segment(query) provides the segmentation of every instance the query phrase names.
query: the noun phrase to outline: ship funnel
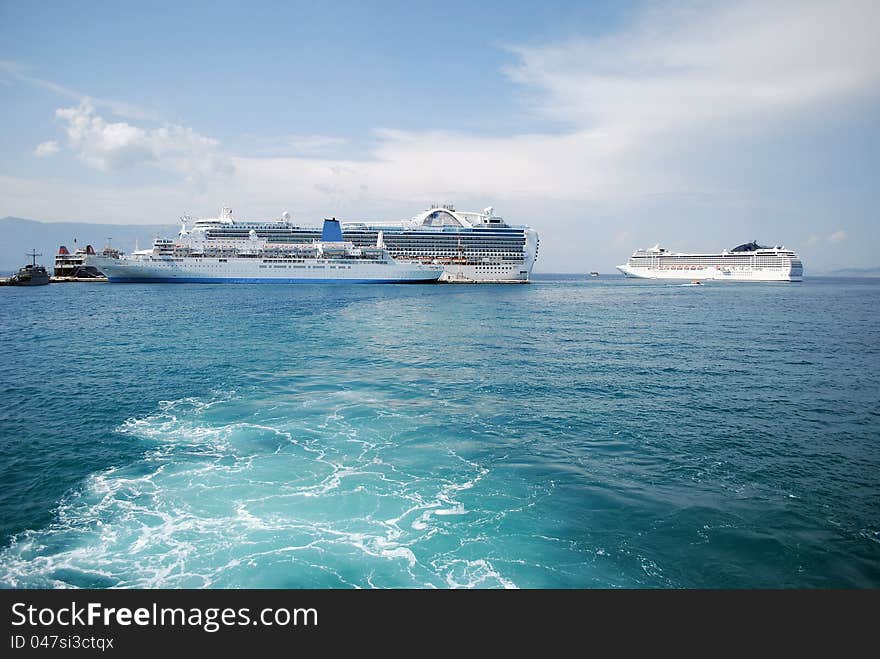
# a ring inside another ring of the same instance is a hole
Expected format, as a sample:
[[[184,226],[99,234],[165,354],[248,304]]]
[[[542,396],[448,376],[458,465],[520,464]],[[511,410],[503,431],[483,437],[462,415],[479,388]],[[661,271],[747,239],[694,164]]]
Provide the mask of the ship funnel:
[[[343,235],[339,221],[335,218],[325,218],[322,231],[321,240],[323,242],[343,242]]]
[[[95,251],[92,245],[88,244],[86,247],[86,254],[90,255],[94,255]]]
[[[58,254],[61,255],[68,255],[69,253],[68,249],[67,247],[62,245],[59,249]]]

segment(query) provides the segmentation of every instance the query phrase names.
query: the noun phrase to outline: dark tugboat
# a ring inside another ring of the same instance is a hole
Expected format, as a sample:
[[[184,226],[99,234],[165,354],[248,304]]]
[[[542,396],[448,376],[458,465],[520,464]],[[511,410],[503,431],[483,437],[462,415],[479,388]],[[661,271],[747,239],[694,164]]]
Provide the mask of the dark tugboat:
[[[36,257],[42,255],[36,253],[35,250],[27,255],[32,257],[32,263],[20,268],[18,272],[8,280],[8,285],[13,286],[29,286],[46,285],[50,283],[50,277],[45,267],[36,264]]]

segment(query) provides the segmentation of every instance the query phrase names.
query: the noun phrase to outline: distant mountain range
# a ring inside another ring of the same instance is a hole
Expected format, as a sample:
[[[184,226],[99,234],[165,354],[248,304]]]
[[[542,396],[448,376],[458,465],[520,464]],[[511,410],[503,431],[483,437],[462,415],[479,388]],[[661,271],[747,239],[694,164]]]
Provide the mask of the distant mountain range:
[[[14,217],[0,218],[0,276],[8,275],[31,260],[25,254],[34,249],[43,256],[37,258],[37,262],[45,266],[51,271],[59,246],[64,245],[72,252],[78,247],[84,247],[89,243],[98,250],[105,246],[110,238],[112,246],[129,253],[137,245],[142,249],[151,246],[156,235],[175,236],[178,230],[177,225],[114,225],[78,222],[43,222]]]
[[[868,277],[880,277],[880,266],[875,267],[863,268],[847,268],[832,270],[828,274],[832,276]]]

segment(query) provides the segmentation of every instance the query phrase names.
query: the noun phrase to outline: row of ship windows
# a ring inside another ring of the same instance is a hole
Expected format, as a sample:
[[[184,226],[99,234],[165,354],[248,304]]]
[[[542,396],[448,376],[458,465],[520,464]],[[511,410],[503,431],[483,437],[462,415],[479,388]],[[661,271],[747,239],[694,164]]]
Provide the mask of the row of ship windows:
[[[737,259],[715,260],[676,259],[658,259],[653,261],[646,259],[633,259],[633,262],[664,264],[690,264],[709,265],[720,264],[718,265],[761,263],[769,263],[773,264],[791,262],[790,260],[777,259],[759,260]]]
[[[525,240],[476,240],[466,241],[462,240],[461,248],[465,249],[479,247],[493,247],[505,249],[521,248],[525,245]],[[386,245],[391,249],[397,249],[409,246],[419,246],[429,248],[458,248],[457,243],[453,244],[446,241],[439,243],[437,241],[423,240],[395,240],[393,241],[385,240]],[[352,241],[356,244],[363,245],[375,244],[375,241]]]
[[[715,266],[723,266],[727,267],[736,266],[746,267],[757,266],[769,266],[773,267],[786,265],[790,262],[780,260],[776,261],[760,261],[754,262],[746,260],[713,261],[663,260],[653,261],[643,260],[632,260],[631,264],[638,267],[661,267],[688,266],[710,267]]]
[[[630,264],[633,268],[646,269],[673,270],[704,270],[716,268],[721,269],[723,266],[703,265],[690,265],[674,264],[676,265],[662,264],[655,265],[647,264]],[[761,264],[753,266],[749,264],[725,264],[723,269],[728,270],[732,269],[737,271],[760,270],[766,269],[771,270],[783,269],[787,266],[780,264],[775,265]]]
[[[509,261],[519,263],[523,262],[523,253],[506,253],[474,250],[465,252],[461,255],[467,258],[491,258],[498,261]],[[397,251],[395,256],[405,259],[409,257],[442,257],[453,258],[459,255],[455,250],[435,250],[429,251],[410,249]],[[261,258],[262,263],[303,263],[304,259],[278,258]],[[206,255],[202,257],[188,256],[187,260],[200,262],[204,259],[218,258],[220,254],[212,256]],[[182,262],[184,258],[163,258],[157,260],[166,261]],[[235,256],[234,252],[230,251],[225,256]],[[219,258],[219,262],[226,262],[226,258]],[[256,256],[252,257],[243,256],[243,258],[257,258]],[[375,259],[363,259],[367,260],[377,260]]]
[[[719,263],[742,262],[747,263],[752,261],[753,257],[747,256],[740,256],[718,257],[711,256],[703,257],[663,257],[635,256],[631,258],[635,261],[654,261],[662,263]],[[785,260],[783,257],[755,257],[756,261],[779,262]]]
[[[488,236],[510,236],[523,235],[521,230],[499,227],[493,227],[489,229],[483,229],[478,232],[424,232],[418,235],[405,232],[382,230],[384,234],[398,238],[421,237],[433,237],[455,235],[459,235],[463,238],[476,238]],[[297,230],[269,228],[256,228],[258,236],[268,234],[280,235],[286,237],[311,240],[321,235],[321,231],[311,230]],[[208,228],[205,234],[212,239],[220,239],[239,236],[249,237],[250,229],[225,229],[221,231]],[[344,235],[348,238],[376,237],[378,230],[345,230]]]
[[[291,263],[305,263],[305,259],[278,258],[280,259],[262,259],[262,263],[282,263],[286,264]],[[318,264],[327,264],[334,262],[330,260],[325,260],[319,259],[315,261]],[[379,259],[361,259],[367,261],[379,261],[384,262]]]
[[[259,265],[259,268],[307,268],[324,269],[328,267],[331,269],[351,269],[351,265],[332,265],[328,266],[322,265],[270,265]],[[224,265],[225,266],[210,264],[203,264],[199,263],[199,269],[216,269],[221,268],[226,269],[229,267]],[[165,263],[154,264],[159,267],[171,267],[170,263],[165,262]],[[387,261],[365,261],[365,263],[387,263]]]
[[[437,245],[454,244],[460,242],[464,245],[485,243],[500,244],[525,244],[526,240],[523,236],[465,236],[459,237],[451,236],[444,240],[429,236],[391,236],[385,235],[384,239],[387,244],[395,245],[412,242],[428,243]],[[294,237],[270,235],[266,236],[258,236],[259,239],[277,243],[304,243],[308,244],[320,239],[320,236],[300,236]],[[205,239],[210,242],[247,242],[251,239],[248,234],[238,235],[215,236]],[[378,235],[368,236],[346,236],[342,240],[364,245],[375,244]],[[175,244],[171,241],[168,245]]]
[[[511,239],[476,237],[461,240],[462,247],[466,248],[478,245],[488,245],[508,248],[512,246],[522,247],[525,243],[525,238]],[[426,238],[390,238],[386,235],[384,239],[390,249],[398,248],[407,245],[420,245],[434,248],[448,245],[453,241],[439,241]],[[363,246],[375,245],[376,239],[366,239],[358,237],[353,239],[347,238],[356,245]],[[285,241],[277,240],[270,240],[270,242],[281,243],[311,243],[311,239],[304,239],[298,241],[294,240]],[[244,237],[226,236],[222,240],[240,240]]]
[[[494,252],[473,250],[471,251],[462,251],[461,255],[467,257],[492,257],[522,260],[524,256],[521,252]],[[392,253],[396,256],[410,255],[455,257],[459,255],[459,252],[448,250],[427,250],[405,249]]]
[[[465,243],[461,244],[461,250],[465,251],[486,250],[492,250],[508,252],[522,252],[524,248],[524,242],[511,243],[511,241],[497,242],[482,241]],[[411,249],[419,249],[435,251],[459,251],[458,245],[445,244],[441,245],[425,241],[411,241],[392,243],[386,242],[386,246],[392,253],[400,250]],[[375,241],[354,241],[355,245],[361,247],[371,247],[375,246]],[[292,244],[307,245],[311,243],[303,242],[298,243],[292,242],[279,242],[269,244]],[[164,253],[170,253],[170,250],[160,249]],[[231,246],[225,249],[232,249]]]
[[[287,269],[291,268],[310,269],[326,269],[328,266],[320,265],[310,266],[302,265],[260,265],[259,268],[276,268]],[[328,269],[351,269],[351,266],[335,265],[331,265]]]
[[[747,261],[756,258],[767,258],[771,259],[784,258],[780,256],[764,256],[756,257],[745,255],[717,256],[695,256],[681,257],[661,256],[639,255],[632,258],[650,260],[663,260],[678,261],[695,260],[704,261],[708,260],[713,261],[721,261],[740,260]]]
[[[490,262],[524,262],[523,255],[496,255],[466,254],[460,255],[436,253],[414,252],[396,253],[395,258],[404,260],[409,259],[426,259],[437,258],[457,260],[459,259],[464,260]]]
[[[409,252],[415,251],[419,252],[435,254],[456,254],[460,253],[469,254],[477,253],[482,254],[495,253],[499,254],[522,255],[526,251],[522,248],[512,248],[508,246],[464,246],[460,249],[452,246],[445,246],[441,247],[428,245],[409,245],[385,246],[393,254]]]
[[[524,243],[513,244],[509,242],[491,243],[486,242],[462,244],[439,244],[427,242],[411,241],[400,243],[391,243],[386,240],[383,247],[393,254],[406,250],[423,250],[433,252],[466,252],[492,250],[502,252],[521,253],[527,250]],[[200,244],[204,251],[241,250],[248,244],[244,242],[232,242],[228,243]],[[260,250],[274,249],[284,249],[288,246],[311,246],[312,242],[272,241],[266,241]],[[355,248],[376,248],[376,241],[350,241]]]
[[[262,259],[262,263],[283,263],[287,264],[298,263],[304,263],[305,259]],[[182,262],[185,260],[202,264],[202,257],[191,257],[187,259],[176,258],[172,259],[160,259],[161,262]],[[358,262],[373,262],[386,263],[386,260],[365,258],[363,259],[358,259]],[[217,259],[218,263],[227,263],[229,259],[222,258]],[[317,263],[322,264],[326,264],[331,263],[331,261],[323,260],[318,260]]]

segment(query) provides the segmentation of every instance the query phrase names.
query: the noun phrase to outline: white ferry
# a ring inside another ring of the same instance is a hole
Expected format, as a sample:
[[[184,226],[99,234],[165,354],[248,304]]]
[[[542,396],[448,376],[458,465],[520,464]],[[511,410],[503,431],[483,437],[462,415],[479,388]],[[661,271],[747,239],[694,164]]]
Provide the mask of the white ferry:
[[[526,226],[510,226],[489,207],[480,212],[457,211],[450,205],[432,207],[407,220],[376,222],[342,222],[344,238],[360,248],[374,245],[380,232],[384,235],[384,242],[391,256],[400,261],[444,266],[441,281],[456,283],[527,283],[538,254],[539,240],[537,232]],[[246,221],[233,219],[231,209],[223,208],[219,217],[194,220],[192,231],[208,242],[218,244],[247,239],[252,230],[261,239],[274,243],[308,243],[320,237],[320,229],[300,226],[291,222],[289,214],[284,212],[279,220],[263,221]]]
[[[753,241],[719,253],[685,253],[671,252],[657,245],[649,249],[639,249],[630,258],[627,263],[616,267],[627,277],[659,279],[686,280],[767,281],[797,282],[803,280],[803,263],[793,250],[781,246],[765,247]]]
[[[105,280],[104,275],[93,265],[85,265],[86,256],[97,255],[92,245],[88,245],[84,248],[78,248],[72,254],[66,246],[62,245],[55,256],[54,263],[54,279],[59,280]],[[102,251],[101,255],[110,258],[119,258],[120,252],[107,245]]]
[[[85,263],[103,272],[110,282],[205,283],[435,283],[443,272],[443,266],[398,262],[387,252],[381,232],[372,247],[359,247],[343,239],[339,221],[327,218],[324,223],[321,239],[307,243],[285,244],[272,243],[260,238],[252,228],[245,238],[219,242],[206,240],[203,231],[188,232],[184,224],[177,241],[157,237],[152,248],[116,258],[93,254],[86,254]]]

